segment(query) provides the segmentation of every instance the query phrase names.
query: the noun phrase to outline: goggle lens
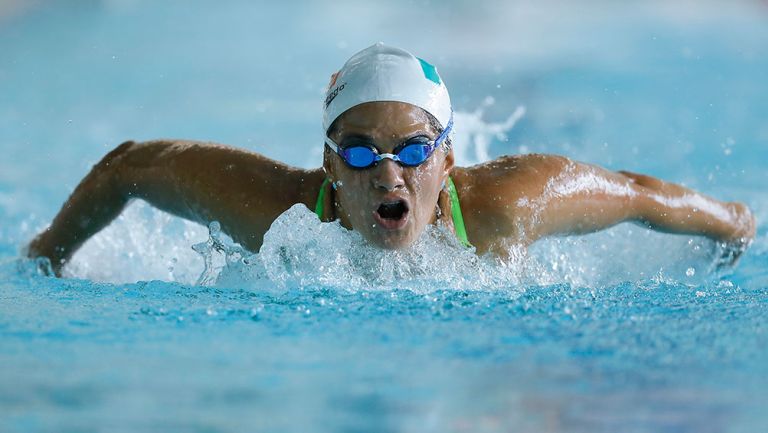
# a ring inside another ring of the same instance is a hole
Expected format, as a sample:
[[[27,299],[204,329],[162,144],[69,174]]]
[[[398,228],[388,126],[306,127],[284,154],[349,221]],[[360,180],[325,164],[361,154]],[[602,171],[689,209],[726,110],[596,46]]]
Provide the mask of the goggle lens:
[[[420,144],[410,144],[403,147],[397,154],[402,163],[409,166],[415,166],[424,162],[430,155],[431,145],[418,143]]]
[[[373,148],[365,146],[351,146],[342,150],[343,159],[354,168],[366,168],[371,166],[381,159]],[[433,148],[430,144],[424,143],[414,143],[403,146],[396,154],[397,161],[406,166],[417,166],[426,161],[431,154]]]
[[[430,156],[436,148],[440,146],[447,137],[453,126],[453,113],[451,113],[451,117],[446,127],[434,141],[422,142],[413,142],[409,144],[402,144],[395,154],[379,154],[377,150],[372,146],[364,145],[354,145],[344,148],[339,146],[326,135],[325,140],[326,145],[338,154],[350,167],[358,169],[364,169],[372,166],[382,159],[391,159],[404,166],[415,167],[425,162]]]
[[[364,168],[374,164],[377,155],[370,148],[362,146],[353,146],[355,147],[350,147],[343,150],[344,158],[349,165],[356,168]]]

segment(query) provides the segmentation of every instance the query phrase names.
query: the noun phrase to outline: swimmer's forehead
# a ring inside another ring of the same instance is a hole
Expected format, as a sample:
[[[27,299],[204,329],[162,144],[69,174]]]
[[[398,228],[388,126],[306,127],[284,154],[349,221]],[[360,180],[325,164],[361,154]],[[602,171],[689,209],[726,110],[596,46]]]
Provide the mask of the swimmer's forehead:
[[[378,101],[358,105],[346,111],[337,119],[332,128],[332,134],[342,137],[379,138],[412,136],[416,134],[432,134],[436,132],[428,114],[422,109],[410,104],[400,102]]]

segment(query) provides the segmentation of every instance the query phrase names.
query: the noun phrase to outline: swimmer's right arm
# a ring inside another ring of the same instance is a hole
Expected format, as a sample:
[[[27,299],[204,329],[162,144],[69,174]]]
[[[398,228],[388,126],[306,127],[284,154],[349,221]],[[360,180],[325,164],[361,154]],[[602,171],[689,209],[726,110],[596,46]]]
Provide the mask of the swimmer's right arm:
[[[157,140],[143,143],[125,142],[106,155],[79,184],[54,219],[51,225],[29,244],[27,255],[31,257],[48,257],[57,275],[78,248],[117,217],[131,199],[139,198],[162,210],[184,218],[204,224],[219,220],[224,231],[249,250],[257,251],[267,230],[274,219],[294,203],[304,203],[311,207],[324,175],[321,170],[305,170],[294,168],[252,152],[215,144],[188,141]]]

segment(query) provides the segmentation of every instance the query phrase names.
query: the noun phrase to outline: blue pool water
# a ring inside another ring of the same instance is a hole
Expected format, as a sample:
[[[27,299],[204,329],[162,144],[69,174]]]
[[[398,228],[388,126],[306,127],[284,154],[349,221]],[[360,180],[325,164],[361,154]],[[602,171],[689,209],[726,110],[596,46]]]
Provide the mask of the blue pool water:
[[[585,432],[755,432],[768,431],[768,192],[768,6],[763,2],[549,2],[392,2],[374,7],[353,2],[276,4],[264,2],[151,2],[143,0],[108,0],[88,2],[0,2],[0,290],[0,432],[180,431]],[[508,153],[545,152],[667,178],[723,199],[747,202],[758,217],[758,237],[735,269],[714,270],[717,246],[703,239],[652,233],[631,224],[588,236],[547,240],[535,245],[528,255],[503,264],[445,243],[440,230],[431,230],[410,252],[386,253],[367,247],[356,234],[317,221],[307,209],[293,208],[275,223],[261,252],[244,264],[233,246],[217,252],[206,228],[168,216],[138,203],[83,247],[60,280],[42,276],[19,254],[26,242],[49,222],[87,169],[120,141],[167,137],[209,140],[240,146],[306,168],[320,164],[320,99],[329,75],[352,53],[378,40],[408,48],[436,64],[450,89],[457,114],[456,160],[465,165]]]

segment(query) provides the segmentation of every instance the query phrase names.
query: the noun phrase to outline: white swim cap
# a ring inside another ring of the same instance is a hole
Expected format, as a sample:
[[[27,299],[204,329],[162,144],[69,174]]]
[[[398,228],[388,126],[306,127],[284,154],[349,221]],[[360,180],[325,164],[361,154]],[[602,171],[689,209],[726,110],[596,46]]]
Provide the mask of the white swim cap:
[[[324,104],[323,127],[326,132],[333,122],[345,111],[359,104],[375,101],[392,101],[409,103],[425,110],[437,119],[444,128],[448,125],[452,112],[448,91],[434,66],[404,50],[386,45],[379,42],[353,55],[338,72],[332,75],[326,94]]]

